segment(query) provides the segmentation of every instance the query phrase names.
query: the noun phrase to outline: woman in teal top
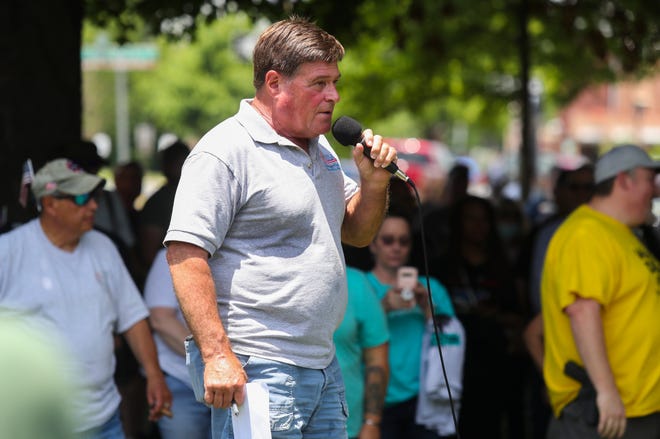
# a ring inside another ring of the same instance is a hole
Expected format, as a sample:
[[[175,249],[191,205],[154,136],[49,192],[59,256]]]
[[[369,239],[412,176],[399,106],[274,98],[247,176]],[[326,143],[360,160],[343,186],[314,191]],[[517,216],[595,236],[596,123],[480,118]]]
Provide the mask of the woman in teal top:
[[[386,312],[390,334],[389,351],[389,366],[391,372],[387,390],[381,430],[382,439],[406,437],[425,438],[437,438],[437,435],[415,424],[415,412],[420,380],[420,363],[423,337],[426,322],[431,316],[425,277],[419,277],[413,297],[407,301],[397,286],[397,273],[399,268],[407,264],[410,256],[412,239],[409,220],[403,216],[387,216],[370,247],[374,260],[374,268],[367,274],[367,278],[374,289]],[[429,278],[431,287],[435,315],[455,316],[454,310],[445,288],[435,278]]]
[[[349,438],[358,438],[362,439],[379,437],[379,429],[387,384],[388,366],[387,342],[389,337],[385,314],[375,293],[366,278],[364,272],[348,267],[347,271],[348,291],[348,303],[344,318],[334,335],[336,354],[343,375],[346,391],[346,399],[349,409],[347,428]]]

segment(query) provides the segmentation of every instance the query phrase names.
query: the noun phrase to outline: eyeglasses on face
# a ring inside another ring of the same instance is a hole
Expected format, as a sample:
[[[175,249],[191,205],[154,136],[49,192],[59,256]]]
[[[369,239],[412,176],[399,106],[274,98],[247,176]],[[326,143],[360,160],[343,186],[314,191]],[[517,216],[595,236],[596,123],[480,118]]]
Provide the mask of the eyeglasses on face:
[[[53,196],[58,199],[68,199],[72,201],[76,205],[80,207],[84,206],[89,203],[90,199],[98,199],[101,191],[97,189],[90,192],[84,194],[76,195],[66,195],[62,194]]]
[[[396,237],[392,235],[381,235],[380,240],[384,245],[389,246],[393,245],[396,241],[401,247],[406,247],[410,246],[411,242],[410,237],[406,236],[402,236]]]

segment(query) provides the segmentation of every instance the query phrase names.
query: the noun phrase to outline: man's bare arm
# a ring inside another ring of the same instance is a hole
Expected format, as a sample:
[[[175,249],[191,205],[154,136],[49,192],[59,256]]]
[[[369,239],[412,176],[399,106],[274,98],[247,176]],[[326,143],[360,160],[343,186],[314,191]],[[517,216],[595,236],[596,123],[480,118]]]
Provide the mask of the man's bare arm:
[[[233,400],[242,405],[244,397],[244,385],[247,381],[247,377],[239,361],[232,352],[230,342],[218,312],[215,287],[208,262],[208,253],[203,249],[188,243],[178,242],[169,242],[167,258],[175,291],[185,319],[200,350],[205,366],[204,378],[205,390],[204,401],[217,407],[228,408]]]
[[[578,297],[575,302],[565,308],[565,312],[569,316],[574,339],[579,353],[590,378],[597,392],[597,403],[599,414],[598,432],[605,438],[618,438],[623,435],[626,425],[625,409],[618,391],[607,355],[605,340],[601,316],[600,304],[595,300]]]
[[[371,158],[364,157],[364,149],[362,144],[356,145],[353,151],[353,158],[359,171],[360,179],[360,191],[348,202],[342,229],[342,241],[356,247],[363,247],[369,244],[375,235],[382,222],[388,203],[388,192],[389,182],[393,175],[383,168],[392,162],[396,162],[397,157],[396,150],[390,145],[383,141],[381,136],[373,134],[372,130],[368,129],[363,132],[363,139],[371,147]]]
[[[153,421],[157,420],[162,415],[168,413],[172,402],[172,396],[167,385],[158,360],[157,351],[149,326],[146,319],[139,321],[124,332],[124,336],[129,346],[135,357],[144,370],[147,381],[146,391],[146,395],[149,406],[149,419]]]

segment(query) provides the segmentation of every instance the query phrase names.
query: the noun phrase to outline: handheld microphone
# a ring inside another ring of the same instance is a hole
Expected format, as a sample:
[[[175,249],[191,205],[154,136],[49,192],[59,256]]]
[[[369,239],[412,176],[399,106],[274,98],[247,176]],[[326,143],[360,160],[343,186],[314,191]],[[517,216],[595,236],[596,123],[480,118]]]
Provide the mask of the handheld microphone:
[[[371,147],[368,146],[364,141],[362,134],[362,127],[360,123],[351,117],[345,116],[341,116],[333,123],[332,130],[333,135],[338,142],[345,146],[352,146],[361,143],[364,147],[364,155],[370,158]],[[402,171],[398,167],[395,163],[391,162],[385,169],[398,178],[405,182],[411,182],[410,178]]]

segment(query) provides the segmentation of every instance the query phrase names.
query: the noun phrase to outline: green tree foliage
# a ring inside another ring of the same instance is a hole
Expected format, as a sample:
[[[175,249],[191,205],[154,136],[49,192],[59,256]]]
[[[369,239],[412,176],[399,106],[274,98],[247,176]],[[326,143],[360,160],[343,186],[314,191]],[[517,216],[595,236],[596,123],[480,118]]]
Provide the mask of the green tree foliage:
[[[507,104],[520,98],[520,47],[522,6],[526,8],[532,76],[543,82],[545,102],[555,107],[566,102],[585,86],[598,82],[643,75],[658,67],[660,10],[645,2],[547,0],[470,2],[439,0],[366,0],[361,2],[352,30],[357,37],[349,40],[353,50],[351,54],[361,58],[362,63],[351,69],[351,85],[360,84],[346,91],[352,105],[359,105],[369,119],[376,119],[395,110],[406,109],[422,119],[428,128],[436,120],[458,120],[488,128],[501,127],[506,117]]]
[[[641,0],[495,0],[484,2],[449,0],[338,0],[331,2],[320,0],[236,0],[232,1],[176,0],[108,0],[104,2],[86,0],[88,15],[100,23],[115,22],[121,38],[139,29],[143,19],[147,30],[177,38],[186,35],[204,39],[198,28],[202,22],[212,22],[229,11],[240,10],[253,20],[263,16],[275,21],[293,13],[311,17],[341,40],[348,49],[347,59],[342,63],[343,79],[341,111],[359,116],[366,124],[406,119],[419,135],[449,135],[454,120],[490,133],[498,133],[507,119],[509,103],[520,99],[521,17],[526,15],[532,75],[544,85],[544,102],[554,107],[567,101],[588,84],[644,74],[658,67],[660,8],[653,2]],[[209,86],[202,78],[187,81],[200,89],[195,93],[202,108],[216,98],[204,95]],[[187,122],[198,118],[193,114],[186,114]],[[224,80],[219,70],[214,79]],[[228,96],[220,93],[218,101]]]
[[[132,116],[135,121],[146,121],[152,123],[159,132],[172,132],[183,138],[194,139],[225,118],[237,112],[239,99],[253,96],[254,91],[251,80],[252,74],[251,63],[236,51],[238,43],[249,36],[252,24],[245,14],[230,14],[209,24],[198,26],[194,45],[186,39],[173,43],[161,37],[159,44],[161,57],[155,70],[132,73],[131,78],[131,90]]]

